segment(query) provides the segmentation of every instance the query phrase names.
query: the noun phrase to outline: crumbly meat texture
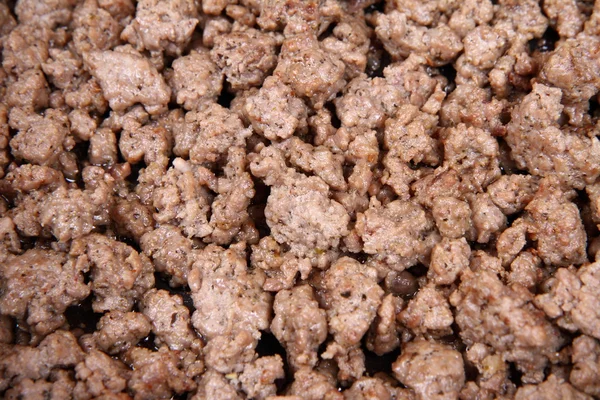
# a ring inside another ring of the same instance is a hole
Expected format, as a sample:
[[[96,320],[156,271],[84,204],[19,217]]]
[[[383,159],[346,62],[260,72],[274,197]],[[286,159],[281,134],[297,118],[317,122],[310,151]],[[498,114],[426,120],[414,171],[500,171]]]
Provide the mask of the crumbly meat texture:
[[[266,147],[255,160],[251,163],[250,168],[254,176],[263,177],[267,175],[279,175],[280,183],[273,185],[264,212],[273,237],[278,242],[288,244],[295,255],[315,259],[320,255],[339,245],[341,239],[348,234],[348,225],[350,218],[347,212],[341,204],[330,198],[330,188],[321,178],[313,176],[309,177],[299,173],[291,173],[279,164],[277,170],[271,169],[271,162],[276,161],[285,162],[281,159],[277,160],[270,157]]]
[[[589,137],[582,130],[565,128],[561,129],[558,122],[564,107],[561,103],[563,92],[558,88],[546,86],[542,84],[534,84],[533,89],[513,111],[507,129],[506,141],[511,148],[511,155],[519,168],[526,169],[533,175],[543,177],[551,175],[556,176],[563,184],[579,189],[583,188],[587,184],[592,184],[600,174],[600,169],[591,160],[597,159],[600,155],[600,143],[595,136]]]
[[[135,301],[140,299],[143,294],[154,285],[155,279],[153,274],[154,270],[150,260],[143,254],[139,253],[125,243],[119,242],[99,234],[91,234],[73,242],[69,254],[78,257],[83,257],[87,260],[91,274],[91,288],[94,296],[92,306],[95,312],[111,311],[113,310],[126,312],[132,309]]]
[[[53,370],[69,370],[84,360],[85,354],[79,346],[75,337],[70,331],[59,330],[45,337],[37,346],[13,345],[2,349],[4,355],[0,361],[0,369],[2,373],[0,381],[0,391],[23,381],[40,380],[49,378]]]
[[[600,375],[600,361],[599,357],[600,351],[600,345],[596,339],[585,335],[581,335],[573,340],[572,353],[571,358],[573,362],[574,366],[569,376],[569,380],[574,387],[579,390],[584,392],[589,395],[596,397],[600,395],[600,387],[599,383]]]
[[[175,97],[177,103],[181,105],[187,110],[193,110],[201,108],[204,104],[212,101],[216,101],[222,90],[223,86],[223,72],[211,59],[208,50],[198,49],[200,50],[193,50],[188,54],[182,57],[175,59],[172,64],[172,71],[167,76],[169,77],[168,82]]]
[[[155,335],[155,344],[159,346],[164,343],[170,350],[179,351],[186,349],[190,349],[198,354],[203,346],[202,340],[196,336],[191,326],[190,313],[189,309],[183,305],[183,301],[181,297],[176,295],[171,295],[165,290],[150,289],[144,296],[141,303],[141,312],[148,317],[152,324],[152,331]]]
[[[567,268],[559,268],[552,277],[545,281],[549,291],[536,296],[535,302],[546,314],[550,318],[555,319],[559,326],[570,331],[580,331],[588,335],[598,338],[600,337],[600,315],[594,305],[595,288],[599,285],[600,265],[596,262],[582,266],[578,271]]]
[[[286,139],[292,136],[296,132],[305,132],[307,128],[307,108],[301,99],[295,97],[291,88],[274,77],[268,77],[259,91],[254,95],[249,97],[246,101],[243,110],[248,119],[252,124],[254,131],[265,136],[268,140]]]
[[[301,34],[286,39],[282,46],[279,63],[274,71],[274,76],[279,77],[285,84],[289,85],[296,94],[305,99],[318,110],[328,101],[333,99],[346,83],[344,79],[345,65],[337,56],[323,50],[320,44],[312,34]]]
[[[89,296],[90,292],[90,287],[84,283],[84,274],[89,270],[89,266],[85,259],[70,257],[65,253],[49,250],[31,249],[21,255],[8,258],[3,264],[0,273],[2,280],[0,300],[0,312],[4,315],[15,318],[28,326],[31,332],[42,337],[52,332],[66,323],[64,313],[70,305],[76,304]]]
[[[200,164],[219,161],[227,152],[231,146],[244,146],[247,138],[252,135],[252,131],[244,126],[238,115],[216,103],[209,103],[206,107],[186,113],[181,128],[174,133],[174,154],[180,157],[187,158],[194,163]]]
[[[119,393],[124,398],[127,385],[127,381],[131,375],[131,371],[121,362],[96,349],[92,349],[80,363],[75,366],[75,375],[77,382],[73,390],[73,397],[79,400],[88,400],[97,397],[120,398]]]
[[[270,327],[275,336],[285,347],[291,367],[298,370],[303,366],[314,367],[318,360],[317,350],[327,337],[328,328],[325,310],[321,309],[310,286],[305,285],[295,287],[290,290],[280,290],[274,298],[274,317]]]
[[[13,0],[0,3],[0,398],[148,399],[159,398],[296,400],[305,399],[473,399],[598,398],[600,322],[598,311],[600,227],[599,111],[600,89],[600,3],[586,0],[424,0]]]
[[[433,231],[433,220],[422,207],[411,201],[396,200],[383,206],[376,198],[371,198],[369,209],[357,216],[356,231],[364,243],[363,251],[381,258],[392,268],[400,271],[416,264],[419,259],[429,253],[435,242],[435,231]]]
[[[524,382],[538,383],[543,380],[544,370],[553,351],[557,351],[561,343],[561,336],[557,328],[546,320],[543,312],[534,306],[534,296],[526,289],[519,285],[505,286],[495,273],[484,269],[462,275],[460,287],[450,297],[450,304],[456,308],[455,322],[459,326],[461,338],[468,346],[477,343],[482,343],[491,347],[506,360],[513,362],[522,373]],[[503,318],[506,312],[511,318]]]
[[[392,365],[394,375],[399,381],[415,391],[416,399],[436,399],[457,398],[458,394],[465,382],[464,364],[460,353],[443,344],[418,339],[404,346],[401,356]]]
[[[151,52],[163,52],[173,56],[179,56],[191,38],[195,28],[199,21],[197,8],[194,0],[179,0],[175,1],[157,0],[142,0],[137,3],[135,17],[121,34],[121,39],[129,42],[139,51],[147,50]]]
[[[231,86],[232,90],[244,90],[253,87],[260,86],[277,64],[276,48],[277,42],[272,36],[252,28],[241,30],[237,30],[227,34],[214,37],[214,45],[210,52],[213,62],[222,69],[226,80]]]
[[[84,55],[84,62],[89,71],[99,81],[103,95],[107,100],[114,111],[122,111],[140,102],[150,114],[159,114],[165,111],[171,95],[171,91],[163,78],[149,60],[133,49],[126,46],[116,50],[98,51],[92,51]]]
[[[97,331],[95,331],[90,339],[86,341],[106,353],[112,355],[117,355],[135,346],[139,341],[147,336],[151,330],[151,324],[147,316],[137,312],[133,312],[112,311],[103,315],[100,319],[97,325]]]

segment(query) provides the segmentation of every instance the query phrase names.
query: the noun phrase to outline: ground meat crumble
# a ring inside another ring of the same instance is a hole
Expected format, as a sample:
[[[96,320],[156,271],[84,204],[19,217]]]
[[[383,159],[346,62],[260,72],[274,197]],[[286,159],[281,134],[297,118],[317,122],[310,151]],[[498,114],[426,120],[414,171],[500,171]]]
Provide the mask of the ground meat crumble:
[[[10,399],[312,399],[460,400],[600,399],[600,140],[600,1],[580,0],[81,0],[0,0],[0,397]]]

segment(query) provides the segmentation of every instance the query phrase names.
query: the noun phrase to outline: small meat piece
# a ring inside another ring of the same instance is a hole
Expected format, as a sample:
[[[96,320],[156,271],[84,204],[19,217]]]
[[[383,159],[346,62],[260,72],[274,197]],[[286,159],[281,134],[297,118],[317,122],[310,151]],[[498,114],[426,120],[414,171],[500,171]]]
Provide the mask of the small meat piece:
[[[274,335],[284,347],[288,356],[288,360],[293,370],[298,370],[303,366],[314,367],[317,362],[317,351],[319,347],[325,340],[328,332],[326,314],[324,310],[320,309],[313,293],[313,289],[309,285],[295,286],[290,290],[280,290],[275,297],[273,308],[275,314],[270,329]]]
[[[216,65],[223,70],[226,79],[233,91],[246,90],[252,87],[260,86],[264,80],[275,67],[277,63],[276,48],[277,42],[272,36],[251,28],[243,30],[235,30],[230,33],[223,35],[214,38],[214,45],[210,52],[211,58]]]
[[[195,395],[190,398],[190,400],[242,400],[242,397],[223,375],[213,370],[207,370],[202,376],[198,384],[198,389]]]
[[[370,34],[369,29],[362,18],[345,18],[334,27],[331,36],[327,37],[321,42],[321,46],[330,53],[335,55],[345,63],[346,67],[346,76],[349,80],[365,72],[367,64],[367,56],[370,42],[369,38]]]
[[[182,235],[180,229],[174,226],[165,224],[143,235],[140,240],[140,246],[144,253],[152,259],[157,272],[161,272],[170,277],[170,285],[175,286],[179,286],[187,284],[187,280],[193,259],[193,255],[192,251],[193,241]]]
[[[239,376],[242,390],[247,394],[248,398],[263,400],[270,396],[276,395],[277,389],[274,381],[285,377],[282,358],[278,355],[270,356],[261,357],[246,365],[243,372]]]
[[[600,45],[600,40],[594,35],[588,35],[582,34],[573,39],[568,39],[561,42],[543,65],[540,74],[541,82],[546,83],[562,90],[563,101],[573,103],[586,102],[600,90],[600,62],[598,58],[597,50]],[[565,6],[561,6],[561,15],[563,15]],[[552,120],[556,118],[551,115]]]
[[[283,83],[277,77],[268,77],[257,93],[246,100],[244,107],[244,112],[251,123],[253,128],[257,133],[261,134],[270,140],[286,139],[294,135],[295,132],[301,133],[305,133],[307,129],[307,108],[302,100],[295,96],[291,88]]]
[[[123,111],[140,102],[151,115],[159,114],[165,111],[171,95],[171,91],[160,74],[144,56],[127,46],[118,48],[114,51],[92,51],[84,55],[84,63],[92,75],[98,80],[105,98],[113,111]]]
[[[390,267],[399,271],[416,264],[419,259],[429,253],[435,243],[432,242],[434,225],[432,220],[421,206],[409,201],[395,200],[384,206],[375,198],[371,198],[369,209],[357,215],[356,232],[364,242],[363,251],[368,254],[373,254],[385,260]]]
[[[476,343],[482,343],[490,346],[507,361],[514,362],[516,366],[523,374],[522,381],[526,383],[540,383],[544,377],[544,369],[548,363],[548,357],[557,350],[561,342],[559,330],[545,319],[543,313],[533,305],[533,295],[521,285],[505,286],[492,271],[480,268],[474,273],[468,270],[463,273],[460,286],[449,298],[451,305],[456,307],[455,321],[460,329],[460,335],[466,345],[470,346]]]
[[[117,141],[116,136],[113,131],[107,128],[99,128],[89,139],[90,144],[89,149],[89,158],[91,163],[95,165],[112,165],[116,164],[118,160],[117,147]]]
[[[204,350],[204,359],[208,368],[213,369],[224,374],[237,374],[243,371],[246,365],[256,359],[257,355],[255,351],[258,341],[249,331],[243,330],[236,334],[222,335],[214,337],[209,340]]]
[[[481,88],[471,84],[459,84],[448,96],[444,102],[440,111],[440,124],[443,126],[456,126],[462,123],[481,129],[489,129],[493,134],[503,133],[505,129],[501,120],[503,110],[505,106],[504,102],[492,96],[492,90]]]
[[[133,371],[128,382],[128,388],[133,394],[134,400],[171,398],[175,394],[182,394],[196,389],[197,386],[191,377],[186,376],[185,371],[182,370],[182,366],[177,353],[166,349],[153,352],[145,348],[136,347],[129,350],[124,357],[126,361],[131,367]]]
[[[97,0],[84,0],[76,9],[73,16],[73,42],[75,51],[81,56],[88,52],[96,50],[101,51],[109,50],[120,44],[119,36],[122,28],[117,20],[106,10],[100,7]]]
[[[148,206],[142,204],[134,194],[130,194],[127,198],[123,199],[117,198],[110,211],[110,217],[114,228],[119,235],[133,239],[139,243],[143,235],[151,231],[154,225],[154,221],[152,217],[152,213]]]
[[[198,22],[198,12],[196,3],[192,0],[142,0],[137,2],[135,17],[121,34],[121,39],[129,42],[139,51],[147,50],[151,52],[164,52],[172,56],[180,56],[190,40]]]
[[[349,400],[380,400],[405,399],[397,395],[396,390],[381,379],[374,377],[363,377],[353,383],[351,387],[343,391],[344,399]]]
[[[19,382],[4,393],[4,399],[15,400],[26,398],[29,399],[48,399],[55,400],[67,398],[71,398],[74,385],[74,383],[66,371],[57,371],[56,373],[52,373],[48,380],[44,379],[37,380],[25,379]]]
[[[132,130],[127,129],[120,133],[119,148],[124,159],[131,164],[135,164],[139,162],[143,159],[144,163],[148,165],[155,162],[165,166],[168,164],[171,152],[172,140],[170,132],[162,126],[149,125],[145,125]]]
[[[402,299],[391,293],[384,297],[378,310],[377,315],[368,333],[366,346],[371,351],[380,356],[390,352],[397,348],[400,343],[400,335],[401,329],[396,323],[397,315],[402,308],[403,304]]]
[[[0,370],[2,373],[0,377],[0,390],[5,390],[7,387],[12,386],[21,381],[33,380],[35,381],[49,378],[53,370],[55,371],[72,368],[85,359],[85,354],[79,346],[76,339],[70,331],[59,330],[43,338],[37,347],[33,347],[18,345],[12,345],[6,351],[0,359]]]
[[[399,321],[414,332],[416,336],[427,334],[436,337],[440,337],[452,334],[451,326],[454,320],[448,301],[445,296],[432,285],[428,285],[420,289],[414,298],[409,301],[407,308],[402,311],[398,316]]]
[[[346,83],[344,79],[345,67],[344,63],[334,55],[323,50],[314,36],[307,34],[300,34],[287,39],[283,43],[278,64],[273,74],[290,87],[296,95],[307,100],[317,110],[322,108],[326,102],[333,99]]]
[[[248,332],[257,339],[260,337],[260,330],[268,329],[271,317],[271,295],[262,290],[264,275],[261,270],[247,270],[245,243],[238,243],[230,246],[227,250],[215,245],[209,245],[197,255],[193,268],[188,277],[188,281],[196,309],[192,317],[192,322],[195,328],[209,341],[216,337],[244,331]]]
[[[389,150],[388,157],[398,157],[402,162],[415,164],[424,163],[430,165],[437,165],[441,159],[438,142],[432,136],[437,125],[437,117],[431,115],[420,111],[415,105],[405,105],[398,108],[396,116],[392,119],[388,119],[385,124],[384,141],[385,147]]]
[[[533,198],[538,188],[538,181],[533,175],[519,175],[513,174],[511,175],[504,175],[487,187],[487,192],[490,196],[490,199],[501,209],[504,214],[509,215],[522,211]]]
[[[71,107],[77,109],[81,109],[87,112],[103,115],[108,108],[108,103],[103,94],[99,83],[95,78],[91,78],[65,94],[65,103]]]
[[[475,232],[475,240],[479,243],[487,243],[500,232],[505,229],[507,222],[506,216],[502,212],[492,201],[490,197],[487,193],[481,193],[469,196],[471,211],[471,222]]]
[[[82,110],[73,110],[68,114],[72,134],[79,139],[83,141],[90,140],[98,126],[98,122],[93,118],[86,112]]]
[[[343,170],[344,156],[333,153],[324,146],[315,147],[307,143],[296,137],[293,137],[281,143],[281,147],[285,149],[286,157],[289,158],[291,164],[304,172],[311,173],[319,177],[333,189],[343,191],[347,189]],[[353,141],[349,148],[350,151],[355,150],[354,153],[358,153],[355,149],[360,139]],[[357,179],[355,176],[348,179]]]
[[[355,380],[361,377],[365,370],[365,357],[360,347],[360,341],[367,331],[375,317],[383,295],[383,291],[377,284],[377,273],[375,269],[364,266],[353,259],[346,257],[341,257],[327,271],[324,278],[325,300],[329,325],[329,332],[334,336],[334,341],[329,343],[326,350],[322,355],[323,359],[334,359],[339,369],[337,376],[339,380]]]
[[[205,14],[214,15],[218,15],[222,13],[229,4],[235,4],[236,2],[232,0],[206,0],[202,2],[202,10]]]
[[[69,306],[76,304],[90,295],[90,288],[84,282],[84,273],[88,271],[89,266],[84,259],[77,259],[69,257],[65,254],[50,250],[30,249],[21,255],[9,258],[0,268],[1,283],[0,290],[0,311],[2,315],[11,316],[24,323],[33,335],[45,336],[65,324],[66,320],[63,314]]]
[[[159,225],[168,224],[179,226],[185,236],[202,238],[209,235],[213,230],[208,223],[208,214],[212,197],[205,186],[206,182],[204,178],[205,172],[210,172],[200,167],[192,166],[182,159],[175,159],[172,167],[165,171],[161,165],[154,163],[141,172],[138,179],[139,183],[136,189],[143,203],[151,205],[155,208],[154,219]]]
[[[499,178],[501,173],[498,160],[499,148],[497,141],[486,131],[482,129],[467,126],[463,124],[459,124],[456,128],[449,128],[444,132],[442,141],[444,146],[444,166],[450,169],[454,169],[460,177],[464,191],[477,192],[484,190],[489,184]]]
[[[56,87],[60,89],[64,89],[73,90],[83,83],[87,77],[83,77],[82,60],[74,52],[67,50],[52,48],[49,51],[49,57],[42,65],[42,70],[46,76],[47,80]]]
[[[117,20],[124,26],[124,21],[133,16],[135,9],[135,3],[131,0],[98,0],[99,6],[106,10]]]
[[[197,164],[219,161],[228,151],[229,147],[245,147],[246,139],[252,135],[251,129],[245,128],[240,119],[236,114],[216,103],[212,103],[203,109],[186,113],[184,123],[180,130],[174,130],[174,146],[173,151],[175,155],[186,158]]]
[[[465,36],[463,40],[465,61],[479,69],[489,69],[494,67],[496,62],[504,53],[508,43],[501,29],[494,29],[487,25],[480,25]]]
[[[318,177],[307,177],[301,174],[295,173],[285,177],[283,184],[272,187],[265,210],[266,221],[271,230],[271,234],[279,244],[288,244],[293,254],[300,257],[308,257],[312,259],[338,246],[340,239],[348,234],[348,225],[350,218],[343,206],[337,202],[329,198],[329,186]],[[256,176],[256,171],[251,164],[252,171]]]
[[[19,75],[18,79],[7,86],[6,101],[8,107],[19,107],[25,109],[36,110],[40,110],[48,107],[48,103],[50,91],[44,75],[40,69],[31,69]]]
[[[542,261],[540,257],[532,251],[527,251],[519,253],[519,254],[510,265],[510,272],[508,276],[508,283],[518,283],[525,287],[531,289],[535,288],[539,284],[540,284],[543,278]]]
[[[164,343],[173,351],[181,351],[185,349],[191,349],[194,353],[199,353],[203,346],[202,341],[196,335],[191,327],[190,312],[188,308],[184,306],[181,296],[177,295],[171,295],[165,290],[150,289],[144,296],[141,303],[141,312],[149,318],[152,324],[152,330],[155,335],[155,344],[159,346]]]
[[[424,57],[429,65],[440,66],[452,61],[463,49],[462,42],[453,30],[443,23],[431,28],[419,25],[407,19],[407,14],[394,10],[387,14],[377,14],[375,18],[375,33],[386,49],[395,60],[407,57],[412,53]]]
[[[135,301],[141,298],[142,294],[154,285],[154,269],[150,260],[143,254],[138,254],[134,249],[127,245],[99,234],[92,234],[74,241],[71,246],[70,254],[74,256],[86,256],[90,263],[91,279],[91,288],[94,294],[92,305],[94,312],[114,311],[121,311],[126,312],[131,310]]]
[[[342,400],[343,396],[338,390],[336,386],[336,382],[334,378],[328,374],[321,373],[316,370],[308,368],[303,368],[295,372],[293,381],[288,394],[293,396],[294,395],[306,400]]]
[[[44,25],[53,28],[58,25],[66,25],[70,22],[72,10],[76,4],[76,0],[55,0],[47,1],[41,4],[34,0],[19,0],[15,6],[14,10],[21,24],[35,24]]]
[[[526,210],[530,223],[528,231],[532,239],[536,241],[538,253],[546,265],[566,266],[572,264],[580,264],[587,260],[586,247],[587,238],[578,208],[574,203],[568,200],[565,193],[558,189],[555,182],[545,180],[540,183],[540,188],[531,202],[527,205]]]
[[[334,100],[336,107],[336,113],[343,126],[348,127],[361,126],[369,129],[382,128],[387,118],[394,116],[399,106],[407,102],[409,95],[403,87],[399,85],[395,85],[383,78],[378,77],[374,78],[369,78],[363,74],[350,81],[348,85],[344,88],[343,96],[339,97]]]
[[[211,205],[212,211],[210,223],[213,230],[209,239],[216,244],[228,244],[239,235],[243,233],[243,229],[255,230],[248,212],[248,207],[256,192],[251,176],[246,170],[247,166],[246,154],[243,148],[229,148],[226,166],[224,168],[225,176],[218,179],[216,190],[218,194]],[[254,235],[258,238],[258,232]]]
[[[19,131],[10,141],[13,156],[18,159],[22,159],[35,164],[56,167],[60,166],[63,161],[65,149],[68,145],[70,139],[69,134],[69,123],[67,115],[58,110],[52,109],[48,109],[43,117],[33,113],[28,120],[23,120],[19,118],[21,116],[12,111],[10,117],[10,126]]]
[[[525,385],[517,390],[515,397],[515,400],[532,400],[536,399],[557,400],[563,399],[584,400],[592,400],[592,397],[575,389],[568,383],[554,375],[550,375],[543,383],[536,385]]]
[[[104,396],[111,398],[116,395],[125,391],[127,387],[127,381],[130,377],[131,373],[124,364],[95,349],[91,349],[83,361],[75,366],[75,370],[77,382],[73,391],[74,398],[78,400],[87,400]]]
[[[3,39],[2,66],[7,73],[17,76],[30,69],[39,68],[47,60],[49,55],[48,50],[52,32],[50,29],[42,25],[28,24],[19,24]]]
[[[62,187],[48,194],[41,202],[39,220],[42,227],[47,227],[58,240],[62,242],[66,242],[70,240],[79,238],[91,232],[94,227],[96,208],[87,193],[78,189],[73,189],[69,190]]]
[[[299,273],[300,279],[307,280],[312,269],[312,265],[309,259],[296,257],[290,252],[285,252],[280,244],[275,241],[272,236],[266,236],[260,240],[258,244],[252,246],[251,259],[251,267],[260,268],[265,271],[267,277],[263,286],[264,290],[277,292],[284,289],[292,289]]]
[[[581,13],[576,1],[572,0],[561,2],[554,0],[550,0],[543,3],[543,9],[545,13],[550,19],[550,23],[557,31],[561,38],[570,38],[575,36],[583,29],[583,25],[585,21],[585,17]]]
[[[437,196],[433,200],[432,214],[440,234],[445,237],[455,239],[462,237],[471,232],[472,228],[472,211],[468,203],[453,197]]]
[[[495,23],[500,26],[507,25],[504,29],[511,33],[510,39],[514,39],[517,43],[541,37],[548,27],[548,22],[541,9],[539,2],[534,0],[525,0],[520,2],[507,1],[500,6],[495,12],[494,19]]]
[[[560,89],[550,87],[540,84],[534,84],[532,92],[526,96],[519,105],[513,109],[511,121],[508,125],[506,140],[512,150],[511,155],[519,168],[528,170],[532,175],[541,176],[555,175],[563,184],[579,189],[583,189],[584,185],[593,183],[600,174],[600,167],[589,161],[600,158],[600,143],[596,137],[588,137],[582,133],[572,131],[568,129],[560,129],[558,122],[564,107],[561,103],[562,94]]]
[[[383,291],[377,284],[377,274],[374,269],[360,264],[355,260],[348,257],[343,257],[338,260],[326,271],[324,283],[326,304],[328,305],[327,314],[329,325],[329,330],[337,343],[345,347],[357,345],[368,329],[375,316],[383,295]]]
[[[573,340],[572,356],[571,357],[574,365],[571,371],[569,380],[574,387],[592,396],[596,397],[600,396],[600,345],[598,341],[588,336],[582,335]]]
[[[175,59],[172,64],[172,72],[169,77],[169,82],[177,103],[181,105],[188,111],[197,110],[201,109],[205,104],[216,101],[222,90],[223,82],[223,73],[211,59],[208,51],[204,50],[192,50],[188,55]]]
[[[105,314],[100,320],[97,325],[97,330],[93,334],[93,340],[100,350],[112,355],[117,355],[124,352],[133,347],[150,333],[151,328],[151,324],[148,318],[143,314],[136,312],[111,311]]]
[[[585,265],[575,271],[571,268],[559,268],[551,278],[544,284],[548,289],[547,293],[539,294],[535,299],[535,304],[546,313],[548,317],[556,321],[559,326],[570,331],[580,330],[587,335],[600,339],[600,312],[597,306],[597,291],[600,286],[600,262]]]
[[[209,49],[213,47],[215,38],[220,36],[231,32],[233,24],[231,23],[229,19],[223,16],[218,16],[212,17],[207,15],[204,24],[204,28],[202,34],[202,44]]]
[[[448,346],[433,342],[418,339],[405,345],[400,356],[392,366],[394,376],[402,383],[415,391],[417,399],[456,399],[465,382],[465,376],[463,360],[461,354]]]

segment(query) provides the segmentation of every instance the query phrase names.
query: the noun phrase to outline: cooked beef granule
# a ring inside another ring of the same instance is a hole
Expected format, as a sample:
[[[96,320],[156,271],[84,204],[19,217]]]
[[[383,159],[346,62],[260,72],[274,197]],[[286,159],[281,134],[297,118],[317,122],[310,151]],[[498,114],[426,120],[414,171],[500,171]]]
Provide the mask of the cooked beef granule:
[[[310,399],[487,400],[600,398],[600,199],[600,0],[0,0],[0,397],[10,399]]]

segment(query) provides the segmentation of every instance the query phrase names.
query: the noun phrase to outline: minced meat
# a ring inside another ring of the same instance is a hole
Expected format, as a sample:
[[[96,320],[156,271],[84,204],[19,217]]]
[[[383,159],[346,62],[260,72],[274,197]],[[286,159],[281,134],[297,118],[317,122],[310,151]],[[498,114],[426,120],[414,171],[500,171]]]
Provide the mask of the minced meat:
[[[599,397],[600,361],[600,163],[600,1],[549,0],[0,0],[0,398],[148,399],[161,398],[286,400],[421,399],[501,400]]]

